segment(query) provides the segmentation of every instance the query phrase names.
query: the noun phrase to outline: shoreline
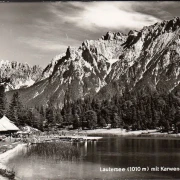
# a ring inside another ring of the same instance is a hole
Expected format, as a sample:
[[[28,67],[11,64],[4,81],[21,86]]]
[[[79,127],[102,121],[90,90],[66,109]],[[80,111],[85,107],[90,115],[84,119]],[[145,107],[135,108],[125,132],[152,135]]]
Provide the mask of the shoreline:
[[[0,155],[0,169],[7,170],[7,171],[11,171],[5,164],[11,159],[17,155],[18,155],[19,151],[23,149],[24,146],[26,146],[26,144],[16,144],[18,145],[13,148],[1,154]],[[0,179],[7,179],[9,178],[2,176],[0,173]]]
[[[102,129],[86,130],[82,130],[78,132],[78,130],[61,130],[64,132],[68,134],[69,133],[73,134],[73,136],[78,135],[83,136],[87,136],[91,137],[91,136],[95,135],[99,137],[115,136],[119,137],[137,139],[135,138],[142,139],[159,139],[176,140],[180,140],[180,134],[171,134],[158,132],[157,130],[146,130],[132,131],[128,131],[128,132],[124,129],[119,128],[115,128],[113,129]],[[0,169],[5,169],[3,170],[11,171],[6,165],[7,162],[18,154],[27,144],[25,143],[21,143],[10,149],[5,152],[0,154]],[[5,177],[0,174],[0,179],[9,179]]]
[[[158,132],[156,129],[152,130],[146,130],[128,131],[128,132],[124,129],[119,128],[115,128],[113,129],[102,129],[86,130],[82,130],[77,134],[82,135],[87,135],[106,136],[117,136],[133,138],[158,138],[156,139],[161,138],[176,139],[180,139],[180,134],[171,134]],[[69,133],[77,133],[77,131],[71,130],[69,131],[66,132]]]

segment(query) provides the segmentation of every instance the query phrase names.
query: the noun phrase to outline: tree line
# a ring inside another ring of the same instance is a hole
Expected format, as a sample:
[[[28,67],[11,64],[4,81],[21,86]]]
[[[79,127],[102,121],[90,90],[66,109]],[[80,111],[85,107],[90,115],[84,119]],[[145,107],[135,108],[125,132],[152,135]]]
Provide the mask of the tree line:
[[[5,115],[13,122],[18,126],[18,127],[27,125],[43,130],[43,121],[44,119],[38,112],[35,108],[31,108],[24,106],[20,100],[20,97],[18,92],[16,92],[14,93],[10,103],[7,102],[5,91],[5,88],[2,84],[0,87],[0,118],[1,118]]]
[[[121,96],[118,94],[111,98],[103,100],[87,97],[84,100],[80,99],[74,102],[65,104],[61,112],[63,118],[66,122],[73,123],[75,127],[83,127],[85,126],[91,129],[98,127],[104,127],[108,125],[106,124],[111,124],[111,127],[115,128],[118,127],[129,129],[130,127],[135,130],[153,129],[157,127],[161,127],[167,130],[171,128],[172,124],[179,126],[180,122],[180,97],[178,92],[172,93],[164,93],[160,94],[156,93],[149,94],[145,94],[142,92],[134,93],[127,91]]]
[[[93,129],[99,127],[106,127],[109,123],[113,129],[118,127],[135,130],[152,129],[157,127],[161,127],[167,130],[171,128],[173,123],[176,127],[180,127],[180,96],[178,92],[172,93],[165,93],[157,94],[159,93],[145,94],[140,92],[136,93],[125,91],[122,96],[118,95],[113,96],[112,98],[108,98],[104,100],[100,100],[96,98],[88,97],[84,99],[79,99],[73,102],[65,99],[63,109],[57,108],[56,109],[50,99],[47,106],[40,106],[32,108],[27,107],[23,105],[20,99],[18,92],[15,92],[12,98],[10,103],[7,105],[6,99],[3,85],[0,88],[0,114],[1,118],[4,114],[12,121],[19,126],[29,125],[38,129],[43,130],[51,129],[55,127],[59,127],[71,125],[74,129],[81,128],[86,128]]]

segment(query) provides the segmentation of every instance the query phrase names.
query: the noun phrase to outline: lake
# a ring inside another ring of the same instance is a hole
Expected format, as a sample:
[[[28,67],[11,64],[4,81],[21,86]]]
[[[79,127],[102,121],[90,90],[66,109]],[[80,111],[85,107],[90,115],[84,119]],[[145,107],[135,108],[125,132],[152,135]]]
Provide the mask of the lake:
[[[13,168],[16,173],[17,177],[21,178],[24,180],[41,180],[76,179],[113,179],[117,178],[122,179],[131,179],[129,178],[138,179],[171,179],[180,178],[180,171],[169,172],[165,172],[160,168],[167,167],[171,168],[174,167],[180,167],[180,140],[156,139],[152,139],[116,137],[105,137],[95,142],[88,142],[84,144],[79,143],[74,145],[79,146],[81,153],[82,157],[80,160],[71,162],[66,161],[58,162],[42,159],[38,157],[24,158],[23,156],[12,159],[7,165],[11,168]],[[109,168],[118,168],[119,171],[121,167],[126,169],[124,172],[116,171],[112,172],[102,171],[104,169],[109,170]],[[127,169],[132,170],[136,171],[127,171]],[[153,172],[151,168],[155,168]]]

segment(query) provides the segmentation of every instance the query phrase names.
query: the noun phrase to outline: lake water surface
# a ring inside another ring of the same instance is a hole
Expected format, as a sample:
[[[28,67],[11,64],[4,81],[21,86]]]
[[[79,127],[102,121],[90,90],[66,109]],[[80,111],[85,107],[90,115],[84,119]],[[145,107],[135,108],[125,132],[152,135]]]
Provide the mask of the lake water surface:
[[[161,171],[152,172],[151,169],[153,167],[180,167],[180,140],[152,139],[145,139],[117,137],[105,137],[95,142],[88,142],[85,144],[76,144],[80,149],[82,157],[80,160],[71,162],[64,161],[62,162],[56,162],[48,160],[41,159],[37,157],[28,158],[20,157],[12,159],[7,165],[15,170],[17,176],[25,180],[41,180],[82,179],[140,179],[180,179],[180,171],[170,172],[165,172]],[[126,168],[126,172],[102,172],[103,168]],[[127,169],[129,167],[134,167],[147,168],[142,171],[128,172]],[[149,171],[146,170],[149,168]]]

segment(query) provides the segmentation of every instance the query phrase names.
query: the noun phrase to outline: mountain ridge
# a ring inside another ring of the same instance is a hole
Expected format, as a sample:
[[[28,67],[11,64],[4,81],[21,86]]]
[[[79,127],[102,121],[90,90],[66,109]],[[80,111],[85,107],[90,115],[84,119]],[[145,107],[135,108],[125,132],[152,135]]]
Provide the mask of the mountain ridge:
[[[109,32],[98,40],[85,40],[79,48],[68,47],[66,53],[58,56],[52,60],[50,64],[45,68],[37,83],[29,87],[19,91],[21,97],[23,101],[32,106],[35,104],[38,105],[47,105],[50,99],[55,106],[62,107],[65,101],[71,101],[88,96],[94,96],[100,99],[111,97],[118,93],[121,94],[127,86],[130,91],[138,91],[142,90],[147,91],[155,91],[160,92],[165,89],[165,91],[179,90],[180,53],[179,49],[180,41],[179,34],[180,20],[178,16],[173,19],[168,21],[163,21],[150,26],[145,27],[139,31],[134,30],[129,32],[128,35],[119,32],[115,33]],[[13,91],[6,94],[11,96]]]

